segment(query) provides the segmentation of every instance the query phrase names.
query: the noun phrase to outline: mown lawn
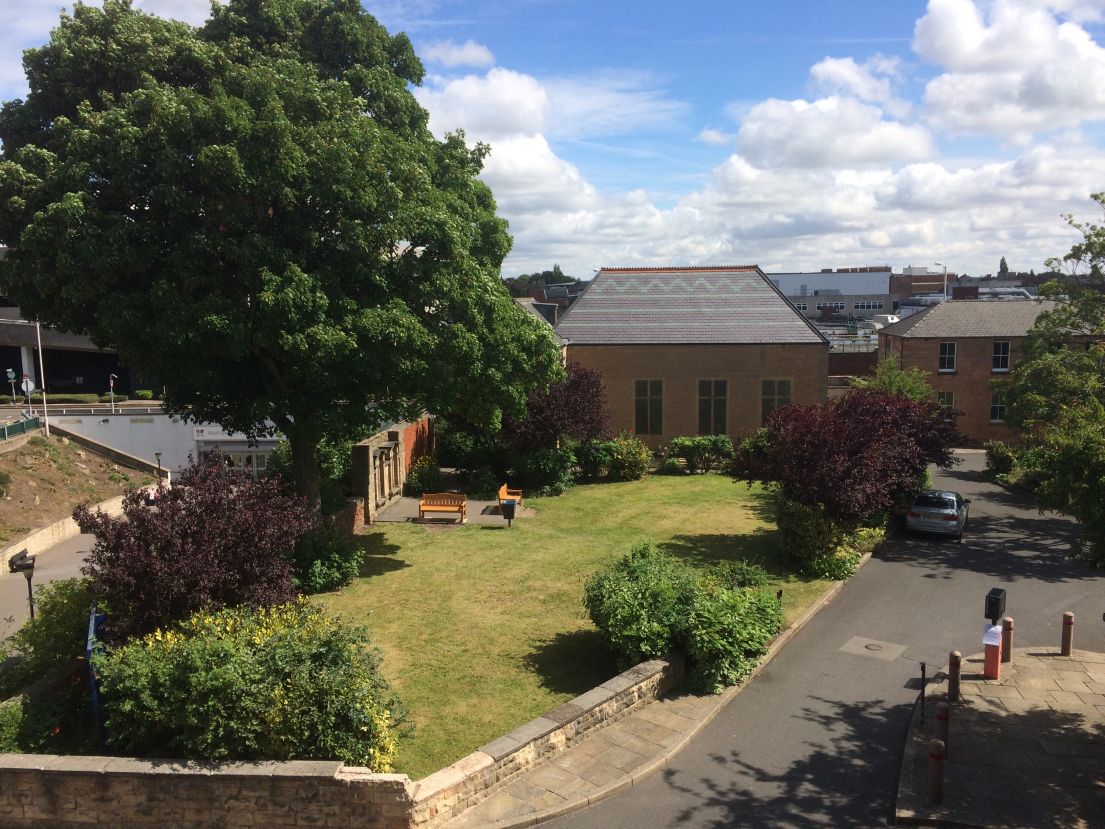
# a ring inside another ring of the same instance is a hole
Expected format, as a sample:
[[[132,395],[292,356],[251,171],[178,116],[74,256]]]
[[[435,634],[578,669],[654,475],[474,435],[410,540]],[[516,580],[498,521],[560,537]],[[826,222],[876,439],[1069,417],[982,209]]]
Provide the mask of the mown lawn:
[[[345,618],[368,625],[384,655],[383,669],[409,710],[417,732],[403,746],[396,769],[418,779],[611,677],[618,670],[581,604],[587,576],[626,553],[635,540],[648,536],[664,549],[695,563],[740,558],[760,562],[777,576],[788,624],[828,585],[824,581],[793,577],[783,569],[768,495],[719,475],[651,477],[639,482],[579,486],[561,497],[525,501],[537,514],[514,521],[513,527],[476,525],[444,530],[411,524],[379,524],[360,539],[368,551],[363,577],[341,591],[320,598]]]

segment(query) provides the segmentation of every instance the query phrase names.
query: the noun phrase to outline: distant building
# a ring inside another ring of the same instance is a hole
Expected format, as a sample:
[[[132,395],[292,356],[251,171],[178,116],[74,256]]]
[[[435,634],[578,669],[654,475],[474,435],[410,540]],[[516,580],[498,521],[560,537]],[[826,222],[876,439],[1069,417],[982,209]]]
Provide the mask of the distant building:
[[[614,429],[635,431],[651,448],[658,448],[676,436],[721,433],[737,438],[759,427],[772,409],[790,402],[812,403],[826,400],[829,340],[792,306],[757,266],[721,267],[603,268],[555,329],[565,346],[567,358],[602,374]]]
[[[993,301],[949,300],[927,308],[878,332],[880,359],[893,359],[903,368],[919,368],[930,373],[929,380],[936,392],[941,405],[962,411],[958,428],[972,441],[981,442],[991,439],[1016,440],[1017,434],[1006,423],[1008,411],[1004,392],[991,387],[991,381],[1004,378],[1016,366],[1024,339],[1039,314],[1054,307],[1054,303],[1024,300]]]
[[[818,272],[774,272],[766,275],[804,316],[810,319],[838,320],[867,319],[880,314],[894,313],[895,300],[890,291],[891,270],[889,266],[823,269]]]
[[[551,303],[541,302],[531,297],[515,297],[514,301],[521,306],[550,325],[555,325],[558,319],[560,307],[555,303]]]

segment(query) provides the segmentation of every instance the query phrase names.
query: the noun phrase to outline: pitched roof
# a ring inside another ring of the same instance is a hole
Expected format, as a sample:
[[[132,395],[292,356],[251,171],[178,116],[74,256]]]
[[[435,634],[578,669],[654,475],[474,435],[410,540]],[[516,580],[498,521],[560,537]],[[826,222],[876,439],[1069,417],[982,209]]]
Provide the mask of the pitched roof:
[[[757,266],[602,268],[556,326],[557,334],[571,345],[632,344],[734,344],[827,343],[826,338],[792,306]]]
[[[967,338],[1024,337],[1040,314],[1055,307],[1055,302],[1030,300],[1002,300],[990,301],[968,300],[947,300],[882,329],[880,333],[912,338]]]

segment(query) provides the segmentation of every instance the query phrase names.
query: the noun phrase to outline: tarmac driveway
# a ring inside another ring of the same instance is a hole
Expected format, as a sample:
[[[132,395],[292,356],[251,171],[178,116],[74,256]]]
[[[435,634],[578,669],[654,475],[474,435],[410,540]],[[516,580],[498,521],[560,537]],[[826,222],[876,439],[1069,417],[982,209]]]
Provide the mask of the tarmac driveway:
[[[957,490],[972,500],[968,528],[961,545],[941,538],[895,538],[846,585],[840,595],[800,632],[668,768],[620,795],[546,825],[559,828],[643,829],[647,827],[870,827],[888,824],[892,816],[901,749],[920,684],[920,660],[928,661],[928,675],[945,663],[949,650],[981,651],[983,596],[994,585],[1008,589],[1007,613],[1016,619],[1016,646],[1059,643],[1062,611],[1073,610],[1079,623],[1076,646],[1105,652],[1105,577],[1067,558],[1075,529],[1067,519],[1039,514],[1022,498],[983,479],[984,454],[967,451],[961,467],[934,475],[936,486]]]

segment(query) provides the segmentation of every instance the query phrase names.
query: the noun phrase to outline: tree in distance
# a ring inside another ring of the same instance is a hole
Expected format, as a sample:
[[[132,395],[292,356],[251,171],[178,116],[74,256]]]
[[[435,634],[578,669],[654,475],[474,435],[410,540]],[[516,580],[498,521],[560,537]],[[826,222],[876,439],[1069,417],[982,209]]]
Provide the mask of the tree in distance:
[[[126,0],[106,0],[102,9],[79,4],[61,18],[48,43],[23,56],[30,93],[0,109],[0,242],[11,250],[0,266],[0,284],[30,315],[49,325],[90,336],[147,375],[165,379],[168,410],[255,436],[274,426],[289,439],[296,490],[319,513],[318,441],[361,435],[385,418],[427,410],[460,412],[474,421],[498,423],[504,411],[521,416],[529,392],[564,376],[550,329],[512,302],[498,275],[511,241],[489,189],[477,177],[489,148],[467,146],[460,132],[437,141],[409,87],[422,81],[423,69],[405,35],[392,36],[353,0],[235,0],[215,5],[201,29],[143,13]]]

